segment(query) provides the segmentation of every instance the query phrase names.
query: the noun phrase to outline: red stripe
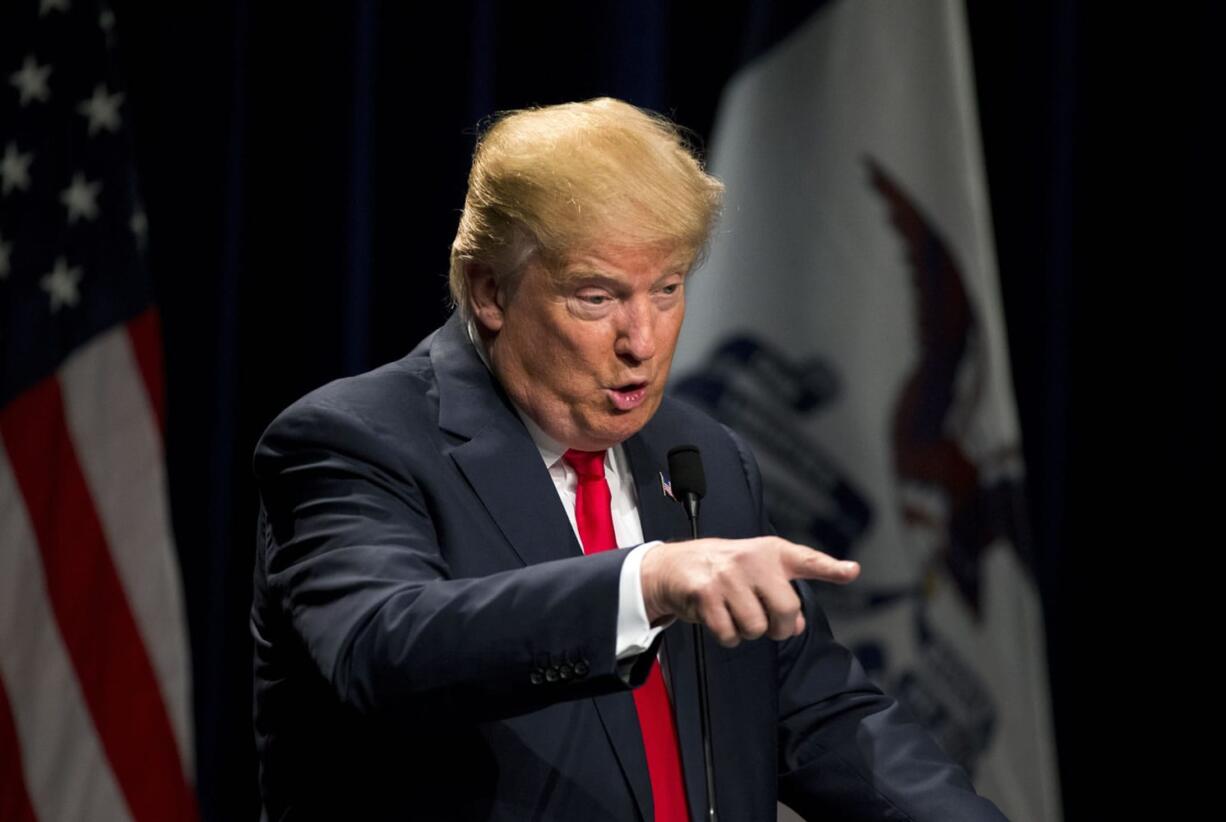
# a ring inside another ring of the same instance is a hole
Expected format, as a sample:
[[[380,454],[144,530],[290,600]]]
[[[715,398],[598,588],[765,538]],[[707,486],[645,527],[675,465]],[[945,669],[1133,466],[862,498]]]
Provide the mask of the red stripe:
[[[165,402],[163,353],[160,326],[160,317],[156,307],[150,307],[128,323],[127,329],[136,361],[148,394],[148,398],[158,424],[160,432],[164,435],[165,429]]]
[[[49,377],[0,410],[0,430],[40,548],[51,605],[101,742],[121,790],[136,821],[195,820],[195,798],[185,776],[159,686],[111,556],[67,427],[60,386],[56,379]]]
[[[0,820],[15,822],[36,822],[37,818],[27,791],[21,764],[21,753],[15,725],[13,719],[11,707],[3,681],[0,678]]]

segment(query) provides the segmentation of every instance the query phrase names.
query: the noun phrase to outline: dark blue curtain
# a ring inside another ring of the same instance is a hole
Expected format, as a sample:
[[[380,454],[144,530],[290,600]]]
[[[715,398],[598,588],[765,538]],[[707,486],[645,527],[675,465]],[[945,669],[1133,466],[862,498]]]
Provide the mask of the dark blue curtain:
[[[446,317],[446,266],[477,124],[496,110],[611,94],[666,113],[706,138],[722,88],[732,73],[814,10],[811,3],[614,2],[517,4],[470,0],[445,3],[147,4],[116,2],[167,350],[169,475],[175,527],[186,586],[195,670],[198,783],[206,820],[253,819],[257,806],[250,714],[250,640],[247,632],[255,501],[248,460],[258,435],[279,409],[318,384],[399,357]],[[1105,21],[1075,3],[1012,2],[968,4],[1004,298],[1025,444],[1041,586],[1047,612],[1055,712],[1068,815],[1079,817],[1107,787],[1085,778],[1087,764],[1101,755],[1094,740],[1113,720],[1089,721],[1121,667],[1101,662],[1102,648],[1136,606],[1137,581],[1118,566],[1136,532],[1101,495],[1136,491],[1124,477],[1102,473],[1137,446],[1138,430],[1116,439],[1140,404],[1163,407],[1162,423],[1150,419],[1145,442],[1157,453],[1173,455],[1168,472],[1202,461],[1199,432],[1216,419],[1199,391],[1210,345],[1212,312],[1200,286],[1214,228],[1202,214],[1214,196],[1201,185],[1221,143],[1207,134],[1222,62],[1208,32],[1221,30],[1218,11],[1168,16],[1159,35],[1147,19]],[[1133,317],[1116,297],[1145,288],[1144,313]],[[1139,267],[1143,248],[1162,262],[1164,276]],[[1171,229],[1169,252],[1154,236]]]

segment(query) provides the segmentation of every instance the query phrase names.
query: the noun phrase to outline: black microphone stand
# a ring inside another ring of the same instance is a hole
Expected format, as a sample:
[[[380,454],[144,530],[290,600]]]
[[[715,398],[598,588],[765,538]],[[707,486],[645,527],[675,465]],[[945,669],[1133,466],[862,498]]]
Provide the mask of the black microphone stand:
[[[698,517],[700,498],[705,494],[706,485],[699,450],[693,445],[675,447],[668,452],[669,468],[677,493],[675,497],[685,510],[691,526],[691,537],[697,540],[699,536]],[[715,791],[707,669],[702,625],[695,622],[692,626],[692,636],[695,649],[700,709],[700,723],[703,747],[708,815],[708,822],[717,822]],[[674,466],[685,469],[676,470]],[[679,481],[684,476],[685,482]]]
[[[716,822],[717,818],[715,799],[715,782],[713,768],[713,757],[711,745],[711,727],[709,701],[707,682],[707,669],[702,628],[698,622],[691,626],[696,655],[701,724],[704,758],[709,822]],[[698,530],[697,517],[691,519],[692,539],[698,539]]]

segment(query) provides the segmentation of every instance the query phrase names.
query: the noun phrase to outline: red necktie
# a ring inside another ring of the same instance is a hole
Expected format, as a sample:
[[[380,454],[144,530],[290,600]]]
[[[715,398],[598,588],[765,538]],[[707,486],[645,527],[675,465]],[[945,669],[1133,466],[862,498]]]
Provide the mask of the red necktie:
[[[656,822],[688,822],[689,816],[674,718],[658,660],[654,660],[645,683],[633,691],[649,771]],[[618,548],[611,513],[611,495],[604,473],[605,451],[588,452],[571,449],[563,457],[579,475],[575,508],[576,522],[585,553],[590,554]]]

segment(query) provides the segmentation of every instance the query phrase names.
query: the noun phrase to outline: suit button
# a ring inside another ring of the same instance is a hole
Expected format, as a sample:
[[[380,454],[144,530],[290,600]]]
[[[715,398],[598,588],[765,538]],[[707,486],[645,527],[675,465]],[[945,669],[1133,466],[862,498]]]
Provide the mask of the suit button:
[[[573,674],[573,665],[566,663],[558,667],[559,676],[563,680],[569,680]]]
[[[549,682],[556,682],[559,678],[559,673],[558,668],[550,666],[552,667],[547,668],[545,672],[545,679]]]
[[[582,677],[587,675],[589,671],[588,663],[584,660],[582,660],[574,664],[573,668],[574,674],[578,677]]]
[[[530,682],[535,685],[540,684],[544,681],[544,674],[539,668],[530,673]]]

